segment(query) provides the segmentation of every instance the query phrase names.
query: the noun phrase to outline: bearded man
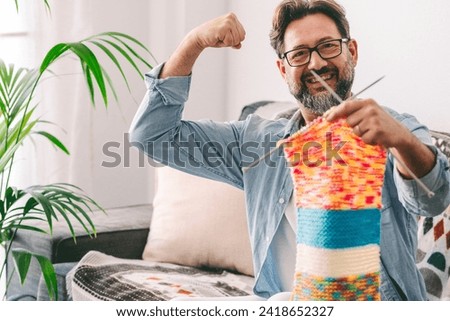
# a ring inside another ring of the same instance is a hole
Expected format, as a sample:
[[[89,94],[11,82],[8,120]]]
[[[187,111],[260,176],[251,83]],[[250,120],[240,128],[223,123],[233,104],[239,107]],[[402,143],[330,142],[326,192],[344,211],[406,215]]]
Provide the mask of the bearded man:
[[[351,38],[349,25],[343,8],[333,0],[284,0],[276,7],[270,39],[278,57],[276,64],[291,93],[298,102],[299,110],[291,119],[267,120],[253,115],[242,121],[220,123],[212,121],[184,121],[181,116],[188,95],[192,69],[200,54],[207,48],[229,47],[240,49],[245,37],[245,30],[235,15],[230,13],[207,22],[190,31],[167,62],[153,69],[146,77],[148,91],[130,129],[130,140],[150,157],[167,165],[192,174],[228,183],[245,191],[247,206],[247,217],[253,256],[255,281],[254,292],[257,297],[268,298],[278,293],[292,291],[296,255],[295,228],[295,207],[293,203],[293,185],[286,162],[281,152],[247,171],[242,169],[253,160],[245,147],[249,142],[260,144],[252,151],[262,157],[266,149],[268,134],[272,143],[291,135],[321,115],[331,122],[342,117],[366,143],[384,146],[389,152],[382,195],[381,250],[381,282],[380,291],[382,300],[426,300],[425,284],[415,264],[417,241],[417,215],[431,216],[440,214],[450,202],[448,162],[445,157],[433,146],[427,129],[412,116],[399,114],[390,109],[383,108],[373,99],[345,100],[350,97],[358,55],[358,42]],[[407,168],[433,190],[436,196],[431,199],[417,185]],[[313,75],[313,70],[345,101],[340,104]],[[218,147],[204,155],[198,147],[212,142]],[[228,145],[239,146],[238,152],[229,153]],[[171,143],[168,158],[167,153],[167,141]],[[214,157],[214,167],[209,157]],[[181,159],[174,162],[174,155]]]

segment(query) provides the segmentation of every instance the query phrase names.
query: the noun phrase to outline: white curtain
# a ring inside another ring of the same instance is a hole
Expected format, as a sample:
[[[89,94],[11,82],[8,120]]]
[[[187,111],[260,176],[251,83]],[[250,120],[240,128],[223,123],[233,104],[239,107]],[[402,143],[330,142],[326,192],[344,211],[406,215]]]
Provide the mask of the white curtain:
[[[106,208],[151,202],[153,172],[147,162],[143,163],[136,150],[129,147],[124,136],[145,90],[144,82],[129,68],[124,68],[132,90],[130,94],[115,67],[103,56],[106,68],[114,83],[119,97],[119,103],[115,102],[111,93],[109,109],[105,109],[101,99],[97,99],[97,108],[93,107],[90,101],[87,87],[83,79],[79,63],[73,56],[63,58],[50,68],[57,76],[48,73],[41,85],[36,97],[39,104],[36,115],[56,125],[45,125],[45,129],[59,138],[66,145],[70,152],[70,157],[50,147],[50,143],[41,138],[36,138],[34,143],[28,143],[18,157],[14,178],[18,186],[63,182],[77,185]],[[87,0],[70,0],[66,1],[51,1],[51,14],[47,13],[43,4],[37,3],[32,18],[35,26],[32,36],[35,46],[36,64],[40,63],[47,51],[57,43],[64,42],[78,41],[94,34],[107,31],[116,31],[126,33],[147,44],[148,40],[148,5],[146,1],[136,1],[132,7],[127,1]],[[115,159],[105,154],[105,148],[110,142],[115,144],[108,150],[116,154]],[[143,21],[142,25],[136,25],[136,21]]]
[[[43,119],[53,122],[57,126],[46,126],[47,130],[62,140],[72,154],[68,156],[49,147],[49,143],[40,138],[34,144],[27,144],[18,159],[15,177],[18,186],[64,182],[77,185],[106,208],[152,202],[154,190],[154,170],[135,148],[130,148],[124,137],[146,89],[143,80],[138,77],[131,68],[124,68],[133,94],[129,93],[124,82],[112,63],[106,65],[119,97],[119,104],[115,103],[111,94],[110,105],[106,111],[99,99],[96,109],[92,107],[79,65],[74,58],[67,57],[51,68],[58,77],[48,74],[37,95],[39,106],[37,112]],[[170,55],[187,32],[195,26],[207,20],[227,12],[229,7],[227,0],[217,0],[212,3],[206,0],[135,0],[131,1],[87,0],[67,0],[63,1],[50,1],[51,13],[46,12],[43,2],[36,0],[33,12],[34,30],[31,36],[35,43],[33,55],[39,63],[50,48],[60,42],[78,41],[94,34],[107,31],[116,31],[128,34],[138,39],[148,47],[160,62],[167,60]],[[226,113],[227,50],[211,50],[204,54],[196,65],[190,98],[184,116],[190,119],[208,118],[225,121]],[[109,150],[104,153],[109,143]],[[110,155],[115,152],[115,159]],[[118,164],[111,166],[118,159]],[[23,1],[22,6],[29,5]]]
[[[94,177],[94,170],[93,166],[94,156],[93,136],[94,132],[93,117],[95,110],[91,108],[85,85],[84,85],[79,64],[74,63],[74,59],[70,58],[52,67],[52,71],[61,76],[55,78],[48,73],[39,93],[40,103],[43,119],[51,121],[61,127],[66,133],[55,126],[47,126],[51,132],[55,132],[66,144],[72,155],[70,158],[61,152],[53,152],[39,144],[40,148],[36,150],[35,178],[37,183],[68,182],[82,187],[87,193],[92,194],[94,190],[94,184],[90,178]],[[55,1],[52,5],[52,12],[51,17],[46,14],[44,10],[40,10],[41,14],[37,17],[35,30],[36,52],[37,57],[41,58],[54,45],[60,42],[76,41],[93,33],[92,16],[90,1]]]

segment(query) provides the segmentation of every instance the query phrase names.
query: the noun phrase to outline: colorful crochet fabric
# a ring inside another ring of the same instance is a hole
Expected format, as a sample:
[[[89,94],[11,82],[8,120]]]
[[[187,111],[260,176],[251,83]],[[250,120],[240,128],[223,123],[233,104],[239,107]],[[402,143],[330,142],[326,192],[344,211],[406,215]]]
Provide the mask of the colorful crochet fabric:
[[[290,167],[295,189],[295,199],[297,210],[297,252],[295,282],[291,300],[380,300],[379,288],[380,282],[380,227],[381,189],[383,184],[386,158],[386,152],[382,147],[365,144],[352,130],[343,119],[332,123],[320,118],[309,126],[284,141],[284,152]]]

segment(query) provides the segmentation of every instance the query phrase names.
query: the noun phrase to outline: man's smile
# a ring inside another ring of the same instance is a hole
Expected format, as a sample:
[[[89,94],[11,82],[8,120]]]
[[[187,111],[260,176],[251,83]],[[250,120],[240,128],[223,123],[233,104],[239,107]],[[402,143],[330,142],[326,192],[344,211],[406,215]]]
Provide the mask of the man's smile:
[[[312,95],[315,92],[321,92],[325,90],[325,89],[317,80],[313,75],[307,75],[304,79],[303,81],[306,86],[309,90]],[[329,86],[333,88],[336,86],[337,80],[337,73],[334,71],[327,71],[327,72],[319,74],[322,79],[327,82]]]

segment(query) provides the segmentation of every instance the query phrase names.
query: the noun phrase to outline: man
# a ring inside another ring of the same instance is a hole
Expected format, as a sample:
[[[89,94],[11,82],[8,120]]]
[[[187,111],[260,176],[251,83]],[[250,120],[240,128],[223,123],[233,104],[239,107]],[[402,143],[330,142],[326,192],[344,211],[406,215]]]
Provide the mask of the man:
[[[182,121],[181,114],[187,97],[192,69],[197,59],[206,48],[229,47],[239,49],[245,37],[245,30],[235,15],[231,13],[212,20],[194,29],[189,33],[166,63],[155,68],[147,76],[148,91],[131,127],[131,142],[154,159],[189,173],[225,182],[245,190],[248,220],[255,272],[254,294],[267,298],[277,293],[292,290],[294,264],[279,263],[287,257],[295,259],[294,207],[292,200],[293,187],[285,160],[280,153],[269,162],[262,162],[250,170],[243,173],[242,167],[249,162],[243,146],[250,142],[260,143],[261,147],[256,149],[258,156],[263,155],[267,135],[277,140],[287,137],[320,116],[332,121],[342,117],[366,143],[381,145],[390,149],[382,195],[383,200],[381,245],[381,296],[383,300],[425,300],[426,294],[423,280],[415,265],[415,255],[417,244],[417,215],[439,215],[450,202],[448,163],[432,144],[426,128],[409,115],[401,115],[391,110],[382,108],[372,99],[351,100],[339,104],[311,74],[314,69],[344,100],[351,96],[351,89],[358,57],[358,44],[351,36],[343,8],[333,1],[283,0],[275,10],[270,41],[278,56],[277,67],[299,105],[299,111],[289,120],[268,121],[252,115],[242,122],[218,123],[211,121]],[[400,165],[395,159],[399,159],[436,194],[431,200],[417,185],[406,168]],[[207,157],[201,153],[201,146],[212,142],[225,148],[210,149]],[[226,153],[231,141],[239,147],[237,152]],[[210,156],[222,162],[212,164]],[[167,142],[171,142],[171,148],[167,151]]]

